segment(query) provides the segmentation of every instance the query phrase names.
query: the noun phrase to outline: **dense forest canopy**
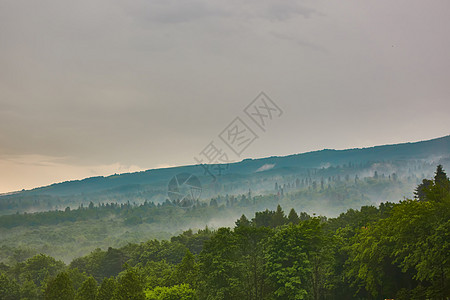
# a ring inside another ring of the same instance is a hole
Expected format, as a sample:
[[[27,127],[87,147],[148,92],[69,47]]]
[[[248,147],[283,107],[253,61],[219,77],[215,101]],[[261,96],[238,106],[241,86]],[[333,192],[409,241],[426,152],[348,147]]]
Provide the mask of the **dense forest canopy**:
[[[130,243],[118,248],[96,249],[89,254],[75,259],[68,264],[43,254],[34,254],[32,249],[12,249],[7,262],[0,264],[0,299],[266,299],[448,299],[450,295],[450,181],[442,167],[438,165],[434,178],[423,180],[415,190],[415,198],[393,203],[386,202],[375,206],[363,206],[359,209],[350,209],[334,218],[312,215],[291,209],[286,213],[279,204],[274,211],[268,209],[258,212],[250,220],[244,213],[235,223],[234,228],[224,227],[214,230],[206,228],[195,232],[188,230],[167,240],[151,240],[141,243]]]

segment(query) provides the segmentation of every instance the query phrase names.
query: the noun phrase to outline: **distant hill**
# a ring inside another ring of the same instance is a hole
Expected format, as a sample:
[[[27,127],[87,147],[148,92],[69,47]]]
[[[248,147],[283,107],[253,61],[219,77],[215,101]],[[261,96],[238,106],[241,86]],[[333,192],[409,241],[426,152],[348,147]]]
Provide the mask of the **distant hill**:
[[[248,159],[225,166],[209,165],[205,166],[193,165],[149,170],[141,172],[87,178],[82,180],[68,181],[34,189],[0,196],[0,214],[10,213],[14,211],[41,210],[60,208],[67,205],[76,206],[82,203],[109,201],[121,202],[128,201],[139,203],[147,200],[159,203],[167,200],[167,186],[171,178],[180,173],[188,173],[196,175],[204,186],[202,197],[210,197],[221,193],[238,194],[250,190],[263,192],[270,191],[276,181],[293,181],[297,178],[308,178],[312,179],[329,178],[333,176],[357,176],[364,173],[376,171],[387,176],[393,172],[398,176],[414,176],[416,181],[429,174],[434,170],[436,164],[441,163],[448,169],[450,158],[450,136],[425,141],[343,150],[335,150],[327,149],[294,155],[256,159]],[[215,178],[206,173],[204,168],[208,168]],[[225,169],[217,172],[217,167]]]

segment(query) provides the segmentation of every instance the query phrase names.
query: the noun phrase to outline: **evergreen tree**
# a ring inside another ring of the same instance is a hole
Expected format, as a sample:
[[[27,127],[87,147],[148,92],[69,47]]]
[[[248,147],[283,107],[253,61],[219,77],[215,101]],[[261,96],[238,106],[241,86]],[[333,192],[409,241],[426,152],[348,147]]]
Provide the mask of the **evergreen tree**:
[[[442,165],[438,165],[436,170],[434,180],[436,185],[443,187],[446,187],[448,184],[449,179],[447,176],[447,175],[443,169]]]
[[[296,224],[298,224],[300,220],[299,217],[294,208],[292,208],[289,213],[288,218],[289,222],[295,225]]]
[[[311,217],[305,212],[301,212],[299,216],[300,221],[305,221],[310,219]]]
[[[433,184],[433,180],[423,179],[422,183],[418,185],[414,192],[415,198],[416,199],[420,201],[425,201],[426,199],[426,192],[430,189]]]
[[[236,227],[245,226],[250,226],[250,222],[244,214],[235,222]]]
[[[264,211],[255,213],[255,216],[252,221],[253,224],[258,227],[262,226],[267,227],[271,226],[273,218],[275,212],[267,209]]]
[[[287,223],[287,220],[285,216],[284,212],[279,204],[278,204],[277,208],[274,215],[273,214],[272,223],[272,227],[275,227],[283,225]]]

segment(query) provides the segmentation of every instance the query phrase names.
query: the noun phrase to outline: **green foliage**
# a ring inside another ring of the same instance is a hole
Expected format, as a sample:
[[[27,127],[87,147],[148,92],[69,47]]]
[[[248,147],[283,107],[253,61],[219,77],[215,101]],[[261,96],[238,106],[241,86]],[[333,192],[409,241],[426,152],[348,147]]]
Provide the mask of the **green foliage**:
[[[173,277],[172,273],[173,273],[174,266],[168,263],[164,260],[160,261],[154,262],[147,262],[145,266],[140,269],[142,274],[145,279],[145,286],[152,289],[158,286],[165,286],[173,281]]]
[[[44,294],[44,300],[75,300],[75,291],[72,284],[70,278],[67,273],[63,272],[57,275],[57,276],[49,281],[45,289]]]
[[[75,299],[78,300],[96,300],[97,292],[98,292],[97,283],[93,277],[90,277],[84,281],[81,286],[78,290]]]
[[[101,267],[100,271],[102,277],[108,277],[115,276],[123,270],[123,265],[125,262],[125,256],[123,252],[119,249],[115,249],[111,247],[109,247],[101,263]]]
[[[20,290],[20,299],[23,300],[29,300],[38,299],[40,295],[40,291],[33,281],[28,280],[24,282],[22,282]]]
[[[303,223],[299,225],[290,225],[281,229],[270,239],[267,254],[267,266],[269,276],[275,285],[275,289],[274,294],[277,299],[306,299],[308,292],[308,287],[310,284],[310,275],[312,271],[311,263],[308,257],[308,247],[313,238],[309,236],[311,230]]]
[[[270,299],[270,294],[272,291],[272,285],[268,278],[265,264],[266,254],[265,249],[268,238],[273,234],[273,229],[266,227],[247,226],[235,228],[234,233],[236,235],[237,239],[239,258],[238,262],[240,267],[240,271],[242,275],[241,283],[239,287],[248,299]]]
[[[419,200],[420,201],[425,201],[426,199],[426,194],[429,189],[433,184],[433,180],[423,179],[422,183],[418,185],[414,192],[415,196],[415,198]]]
[[[77,269],[81,271],[91,275],[98,280],[100,280],[108,275],[103,273],[105,261],[106,252],[98,248],[92,252],[88,255],[83,257],[77,258],[72,261],[69,266],[72,269]]]
[[[371,295],[386,297],[392,296],[402,288],[405,296],[408,290],[414,293],[425,294],[427,298],[438,299],[450,294],[450,191],[448,187],[448,180],[439,166],[436,174],[435,181],[423,190],[425,197],[417,201],[411,200],[406,200],[394,206],[387,218],[375,221],[369,226],[364,228],[351,240],[350,257],[351,266],[348,270],[347,276],[353,279],[354,284],[361,284]],[[409,282],[409,288],[405,286],[404,282]]]
[[[259,227],[273,227],[274,222],[273,222],[275,214],[275,212],[267,209],[264,211],[255,213],[255,217],[253,218],[252,223]]]
[[[277,208],[274,214],[270,225],[273,227],[277,227],[282,225],[287,224],[288,221],[280,205],[278,203]]]
[[[144,300],[145,298],[144,288],[141,277],[135,269],[131,268],[123,272],[119,278],[117,288],[114,294],[114,300]]]
[[[187,249],[186,254],[182,260],[175,268],[171,276],[171,281],[175,284],[181,284],[186,283],[193,287],[197,287],[197,282],[199,274],[199,267],[195,260],[194,255]]]
[[[213,232],[206,227],[204,230],[198,230],[196,234],[193,234],[192,230],[188,230],[177,236],[171,237],[171,242],[178,242],[183,245],[192,253],[196,255],[200,253],[203,248],[204,242],[210,239],[213,234]]]
[[[98,289],[97,297],[96,300],[109,300],[113,299],[115,292],[116,294],[117,287],[117,283],[115,279],[111,277],[112,278],[105,278],[102,282],[102,283]]]
[[[55,260],[54,258],[43,254],[39,254],[28,259],[24,262],[16,264],[13,270],[16,276],[22,280],[29,280],[33,281],[35,285],[40,286],[47,280],[51,277],[57,276],[55,275],[65,269],[65,265],[63,262]]]
[[[0,299],[8,300],[12,300],[19,299],[20,292],[19,290],[19,286],[15,280],[14,279],[10,279],[6,274],[2,273],[0,273]]]
[[[435,174],[434,181],[436,185],[446,188],[448,188],[449,179],[447,175],[443,169],[442,165],[438,165]]]
[[[235,299],[242,298],[243,294],[242,290],[237,288],[242,281],[242,273],[237,262],[239,258],[239,249],[237,243],[237,238],[229,228],[220,228],[212,238],[204,244],[204,249],[200,255],[201,267],[201,277],[204,282],[201,288],[204,294],[213,299]]]
[[[179,285],[175,285],[170,287],[156,287],[155,289],[146,291],[146,296],[148,300],[197,300],[198,298],[196,294],[196,291],[190,288],[189,284],[183,284]]]
[[[292,208],[289,213],[288,218],[289,223],[291,223],[295,225],[299,223],[300,219],[294,208]]]
[[[247,226],[251,225],[250,224],[250,222],[244,214],[235,222],[236,227]]]
[[[88,278],[88,277],[85,272],[81,272],[76,268],[74,269],[69,269],[65,271],[67,273],[71,280],[73,284],[75,290],[78,290],[82,285]]]

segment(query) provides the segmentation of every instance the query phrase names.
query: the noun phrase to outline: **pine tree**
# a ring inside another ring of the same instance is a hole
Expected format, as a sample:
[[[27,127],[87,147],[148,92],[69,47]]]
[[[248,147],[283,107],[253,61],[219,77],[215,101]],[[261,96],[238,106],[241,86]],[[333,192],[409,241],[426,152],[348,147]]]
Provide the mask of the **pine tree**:
[[[295,225],[296,224],[298,224],[300,220],[299,217],[294,208],[292,208],[289,213],[288,218],[289,222]]]
[[[236,226],[237,227],[246,226],[250,226],[250,222],[244,214],[235,222]]]
[[[272,226],[275,227],[280,226],[285,224],[287,220],[286,219],[284,212],[279,204],[278,203],[277,209],[272,219]]]
[[[433,180],[423,179],[422,183],[418,185],[414,192],[415,198],[420,201],[425,201],[426,199],[426,191],[430,189],[430,188],[433,184]]]
[[[443,169],[442,165],[438,165],[436,170],[434,180],[436,185],[443,187],[445,187],[447,184],[449,180],[449,179],[447,176],[447,175]]]

